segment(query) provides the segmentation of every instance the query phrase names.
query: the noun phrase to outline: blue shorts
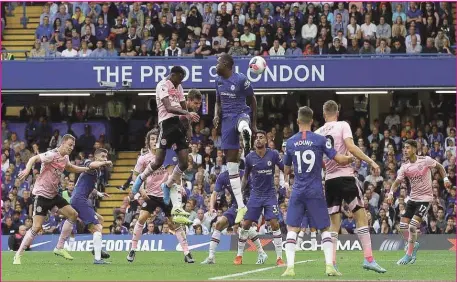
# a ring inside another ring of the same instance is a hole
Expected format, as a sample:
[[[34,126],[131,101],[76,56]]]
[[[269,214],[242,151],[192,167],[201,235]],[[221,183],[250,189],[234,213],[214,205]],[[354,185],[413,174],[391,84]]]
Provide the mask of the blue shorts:
[[[237,213],[237,207],[230,207],[227,211],[223,213],[223,216],[227,218],[229,226],[228,227],[234,226],[235,224],[235,220]]]
[[[266,221],[269,221],[273,219],[279,219],[279,211],[276,197],[266,200],[261,200],[251,197],[248,202],[247,205],[248,210],[244,218],[246,220],[257,222],[262,214],[262,210]]]
[[[174,150],[170,149],[167,149],[166,151],[166,155],[163,163],[163,167],[166,168],[169,166],[176,166],[178,163],[178,159],[177,154]]]
[[[305,216],[305,214],[308,216],[309,222],[308,221],[309,226],[314,227],[319,230],[320,230],[330,227],[330,221],[328,213],[327,206],[325,198],[310,198],[304,197],[298,192],[292,191],[287,212],[286,222],[288,226],[296,227],[300,227]]]
[[[78,212],[78,217],[83,221],[85,225],[92,224],[96,225],[99,224],[99,221],[95,211],[91,204],[87,200],[83,199],[72,198],[70,201],[71,202],[71,206]]]
[[[311,220],[310,219],[308,215],[308,212],[306,211],[304,216],[300,227],[303,228],[315,228],[315,227],[310,225]]]
[[[240,149],[240,138],[238,130],[238,125],[240,121],[245,120],[250,124],[250,118],[248,114],[243,113],[238,115],[230,116],[226,116],[222,118],[221,129],[221,148],[224,150],[231,150]]]

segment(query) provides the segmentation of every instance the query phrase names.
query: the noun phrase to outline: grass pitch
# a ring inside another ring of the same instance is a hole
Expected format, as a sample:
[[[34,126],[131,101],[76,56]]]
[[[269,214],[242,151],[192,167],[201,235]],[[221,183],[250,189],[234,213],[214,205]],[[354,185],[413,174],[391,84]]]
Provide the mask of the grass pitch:
[[[130,281],[201,280],[285,280],[281,276],[285,268],[275,266],[275,252],[268,252],[269,257],[265,265],[255,265],[257,254],[252,252],[246,252],[243,260],[244,264],[237,266],[232,264],[236,252],[221,252],[216,254],[216,265],[199,265],[207,257],[207,252],[193,252],[196,264],[185,264],[181,252],[137,252],[135,262],[129,264],[126,260],[127,252],[112,252],[109,261],[113,263],[109,265],[93,265],[93,256],[87,252],[71,252],[75,259],[71,262],[56,256],[51,252],[26,252],[22,258],[22,265],[12,265],[14,252],[2,252],[2,281]],[[328,277],[324,275],[325,268],[323,252],[302,252],[296,253],[295,280],[323,280],[394,281],[403,280],[416,281],[423,280],[436,281],[440,280],[455,281],[456,275],[456,257],[454,252],[448,251],[419,251],[416,263],[412,265],[400,266],[395,264],[403,255],[403,251],[375,252],[375,258],[380,265],[387,269],[387,273],[380,274],[362,269],[363,252],[357,251],[347,251],[338,253],[338,268],[344,275],[340,277]]]

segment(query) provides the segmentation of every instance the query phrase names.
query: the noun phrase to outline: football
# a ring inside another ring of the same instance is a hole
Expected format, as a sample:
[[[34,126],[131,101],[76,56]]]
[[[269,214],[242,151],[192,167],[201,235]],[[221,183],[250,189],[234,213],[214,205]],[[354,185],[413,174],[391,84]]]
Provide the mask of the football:
[[[267,64],[264,58],[260,56],[256,56],[252,58],[249,63],[249,69],[252,73],[259,74],[263,73],[267,67]]]

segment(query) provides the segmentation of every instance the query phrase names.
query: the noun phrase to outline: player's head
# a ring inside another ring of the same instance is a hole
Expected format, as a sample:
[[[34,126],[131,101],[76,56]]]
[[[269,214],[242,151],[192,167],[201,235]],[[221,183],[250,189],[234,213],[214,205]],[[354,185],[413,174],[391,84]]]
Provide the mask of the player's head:
[[[300,125],[310,126],[313,122],[313,110],[307,106],[302,106],[304,107],[299,108],[298,113],[297,123]]]
[[[69,155],[70,155],[74,148],[75,144],[75,137],[70,134],[66,134],[62,137],[62,141],[60,147],[61,148],[62,148],[64,154]]]
[[[404,151],[406,158],[410,159],[410,158],[416,154],[417,148],[417,142],[414,140],[410,139],[406,141],[405,140],[404,147]]]
[[[102,148],[99,148],[95,150],[94,155],[96,161],[107,161],[108,151],[106,149]]]
[[[192,111],[197,112],[200,108],[202,101],[202,95],[200,91],[196,89],[190,89],[187,96],[187,106],[189,111]]]
[[[325,121],[333,121],[337,119],[339,114],[338,108],[338,104],[334,101],[332,100],[328,100],[330,101],[325,102],[323,106],[323,113]]]
[[[224,53],[220,55],[217,60],[216,71],[219,76],[227,76],[232,70],[234,65],[234,61],[231,55],[227,54],[228,53]]]
[[[257,149],[263,149],[265,148],[267,143],[267,139],[266,132],[262,130],[258,130],[256,133],[255,141],[255,145]]]
[[[158,129],[152,129],[147,133],[145,141],[147,149],[150,150],[152,150],[156,148],[156,146],[158,135],[159,134]]]
[[[186,74],[185,70],[180,66],[174,66],[171,70],[170,77],[170,81],[176,86],[180,85],[182,82]]]

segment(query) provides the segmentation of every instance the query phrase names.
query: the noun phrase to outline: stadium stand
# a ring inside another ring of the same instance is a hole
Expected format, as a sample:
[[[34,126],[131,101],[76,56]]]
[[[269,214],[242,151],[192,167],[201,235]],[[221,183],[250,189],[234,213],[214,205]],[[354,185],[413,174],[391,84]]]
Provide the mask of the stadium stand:
[[[13,7],[11,3],[2,3],[4,14],[3,46],[7,51],[1,54],[13,54],[15,58],[58,56],[68,53],[79,44],[83,50],[88,46],[94,57],[123,56],[201,56],[212,55],[227,51],[232,54],[307,55],[332,53],[337,54],[356,52],[385,53],[389,46],[393,54],[395,42],[400,42],[399,52],[412,53],[419,34],[422,52],[455,53],[450,45],[455,45],[455,3],[436,4],[435,12],[431,11],[432,26],[420,23],[396,26],[391,30],[398,30],[402,36],[389,36],[387,31],[394,20],[396,4],[383,2],[375,5],[354,3],[355,31],[348,27],[352,6],[345,2],[341,8],[336,6],[274,3],[227,5],[212,3],[199,4],[195,7],[185,4],[121,4],[121,6],[92,4],[71,5],[67,1],[65,5],[46,7],[38,4]],[[445,190],[442,182],[434,181],[436,197],[429,212],[430,221],[420,228],[422,233],[455,233],[455,96],[432,97],[426,105],[409,92],[405,95],[393,94],[391,114],[368,119],[370,112],[364,97],[355,97],[350,104],[343,105],[345,119],[349,120],[360,147],[378,161],[383,168],[381,175],[373,175],[365,163],[356,162],[355,167],[358,177],[364,184],[367,211],[371,216],[372,233],[398,233],[399,216],[403,213],[408,185],[397,193],[394,204],[386,201],[387,190],[401,163],[401,144],[408,138],[417,139],[421,145],[421,155],[430,155],[444,164],[454,187]],[[38,167],[25,185],[15,185],[15,176],[31,155],[59,144],[51,140],[53,130],[64,127],[53,140],[66,131],[66,118],[56,117],[49,108],[36,105],[32,107],[8,108],[7,115],[2,117],[2,225],[4,232],[17,231],[20,223],[30,227],[28,193],[39,171]],[[93,145],[109,147],[115,161],[113,171],[108,171],[100,188],[113,196],[95,204],[105,219],[104,233],[130,232],[141,203],[126,191],[130,183],[129,178],[142,144],[143,134],[134,135],[137,143],[129,148],[117,140],[104,140],[104,131],[98,130],[89,143],[79,143],[72,159],[76,164],[89,157]],[[216,218],[209,218],[207,212],[208,196],[213,188],[216,175],[225,169],[225,159],[218,149],[220,139],[208,118],[194,128],[194,150],[189,168],[185,173],[186,190],[189,200],[185,206],[195,224],[189,229],[189,233],[211,231]],[[295,130],[288,113],[277,109],[284,108],[284,98],[265,98],[265,112],[258,120],[268,132],[270,148],[281,150],[283,141]],[[98,110],[78,105],[76,100],[62,102],[58,111],[69,111],[79,124],[71,129],[80,137],[84,133],[87,122],[97,123],[95,128],[105,128],[104,120],[111,116],[106,113],[97,116]],[[278,171],[277,189],[283,212],[287,206],[288,196]],[[412,18],[415,14],[426,13],[427,3],[422,3],[419,10],[410,11],[401,6],[399,15]],[[63,176],[62,192],[69,193],[78,176]],[[150,222],[154,223],[152,233],[161,233],[163,226],[163,215],[159,212]],[[353,233],[353,221],[350,213],[346,213],[341,233]],[[23,120],[19,127],[11,116],[33,120],[28,125]],[[152,128],[156,125],[144,118],[140,127]],[[51,32],[46,25],[40,26],[40,17],[45,23],[45,17],[50,17]],[[58,217],[54,213],[50,218],[51,226],[58,225]],[[222,194],[219,213],[227,208]],[[320,98],[313,101],[314,109],[321,109]],[[377,34],[387,34],[382,37],[369,37],[374,28]],[[300,103],[300,98],[293,98],[287,105]],[[226,26],[231,19],[230,13],[234,14],[232,28]],[[290,21],[289,12],[296,14],[296,20]],[[125,104],[120,104],[124,113],[130,111]],[[125,122],[133,119],[126,114],[121,118]],[[62,26],[56,26],[54,18],[62,21]],[[43,117],[57,121],[49,125]],[[37,35],[40,42],[32,49]],[[106,101],[100,107],[110,107]],[[264,233],[269,233],[260,221]],[[233,230],[227,230],[226,234],[233,234]],[[113,127],[106,125],[106,132]],[[102,13],[99,25],[97,17]],[[17,219],[14,210],[20,213]],[[405,36],[411,29],[411,35]]]

